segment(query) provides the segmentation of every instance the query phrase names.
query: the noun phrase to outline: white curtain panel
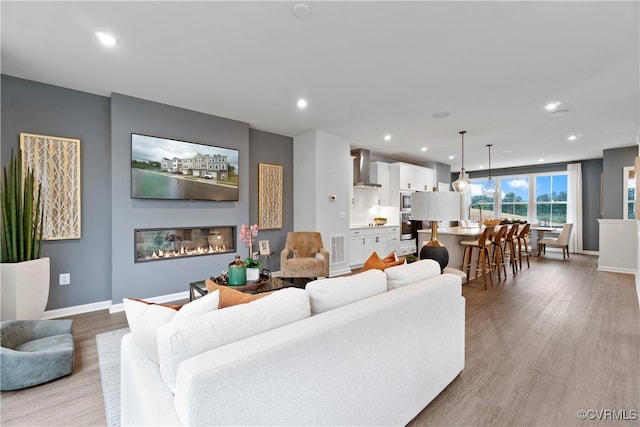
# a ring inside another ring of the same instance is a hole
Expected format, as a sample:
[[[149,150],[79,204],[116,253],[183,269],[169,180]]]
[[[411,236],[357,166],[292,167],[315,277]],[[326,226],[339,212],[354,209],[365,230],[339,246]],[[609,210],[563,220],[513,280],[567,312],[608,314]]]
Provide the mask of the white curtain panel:
[[[581,163],[571,163],[567,165],[568,179],[567,222],[574,224],[569,243],[569,250],[573,253],[583,253],[583,244],[582,225],[583,221],[582,208],[582,182]]]

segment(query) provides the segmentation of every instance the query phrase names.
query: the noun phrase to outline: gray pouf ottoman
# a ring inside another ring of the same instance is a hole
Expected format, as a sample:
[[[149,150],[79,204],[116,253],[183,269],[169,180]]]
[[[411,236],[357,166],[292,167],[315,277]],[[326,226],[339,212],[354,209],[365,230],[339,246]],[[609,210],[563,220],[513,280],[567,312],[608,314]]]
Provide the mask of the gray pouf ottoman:
[[[72,373],[74,363],[73,320],[12,320],[0,322],[0,390],[16,390],[44,383]]]

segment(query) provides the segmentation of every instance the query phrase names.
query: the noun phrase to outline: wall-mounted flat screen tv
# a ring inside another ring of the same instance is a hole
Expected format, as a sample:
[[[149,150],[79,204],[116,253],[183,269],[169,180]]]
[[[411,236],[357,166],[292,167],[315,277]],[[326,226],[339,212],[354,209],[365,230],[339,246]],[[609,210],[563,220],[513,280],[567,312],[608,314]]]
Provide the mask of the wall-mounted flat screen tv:
[[[239,201],[239,188],[238,164],[239,150],[132,133],[131,138],[131,197],[145,199],[198,200],[221,201]]]

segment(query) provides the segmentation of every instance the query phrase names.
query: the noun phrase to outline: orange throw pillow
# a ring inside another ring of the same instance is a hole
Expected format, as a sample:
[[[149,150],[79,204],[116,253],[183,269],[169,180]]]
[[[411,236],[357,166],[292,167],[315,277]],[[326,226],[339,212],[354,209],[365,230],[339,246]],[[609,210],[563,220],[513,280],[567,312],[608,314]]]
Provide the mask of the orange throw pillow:
[[[247,303],[266,296],[271,292],[267,292],[258,294],[248,294],[232,289],[227,286],[219,285],[209,278],[205,282],[208,292],[212,292],[216,290],[220,290],[219,299],[219,309],[239,304]]]
[[[373,253],[367,260],[361,270],[363,272],[372,269],[378,269],[384,271],[386,268],[402,264],[405,262],[405,258],[401,258],[396,261],[395,254],[392,252],[386,257],[384,259],[380,259],[376,252]]]
[[[157,303],[146,301],[141,299],[133,298],[129,298],[127,299],[143,303],[149,305],[158,305],[173,309],[177,311],[182,307],[181,303],[180,305],[173,304]]]

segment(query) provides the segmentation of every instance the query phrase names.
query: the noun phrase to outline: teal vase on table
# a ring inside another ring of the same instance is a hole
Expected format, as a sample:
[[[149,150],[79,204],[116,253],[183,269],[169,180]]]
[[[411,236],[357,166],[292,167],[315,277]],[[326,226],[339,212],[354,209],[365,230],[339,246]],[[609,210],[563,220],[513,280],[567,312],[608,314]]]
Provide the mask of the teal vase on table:
[[[240,256],[236,256],[234,261],[229,264],[228,275],[228,284],[233,286],[234,285],[246,285],[246,268],[245,263],[241,260]]]

